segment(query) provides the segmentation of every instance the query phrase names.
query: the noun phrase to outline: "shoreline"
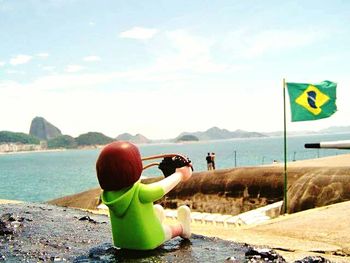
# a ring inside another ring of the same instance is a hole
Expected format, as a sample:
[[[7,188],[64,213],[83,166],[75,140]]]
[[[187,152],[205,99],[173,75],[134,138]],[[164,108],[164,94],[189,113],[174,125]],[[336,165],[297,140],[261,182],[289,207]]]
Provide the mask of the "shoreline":
[[[45,149],[41,150],[37,150],[21,151],[16,151],[4,152],[0,152],[0,155],[6,155],[19,154],[36,153],[54,152],[60,152],[69,150],[67,149],[50,149],[44,150]]]

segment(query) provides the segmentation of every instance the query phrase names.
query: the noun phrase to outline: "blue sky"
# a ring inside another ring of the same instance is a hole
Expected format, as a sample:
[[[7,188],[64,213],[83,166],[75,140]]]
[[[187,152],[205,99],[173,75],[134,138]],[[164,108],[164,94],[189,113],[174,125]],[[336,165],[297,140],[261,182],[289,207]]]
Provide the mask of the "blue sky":
[[[333,126],[349,125],[350,107],[348,103],[350,80],[350,1],[133,1],[27,0],[0,0],[0,75],[1,113],[0,130],[28,132],[31,119],[40,115],[60,128],[64,134],[75,136],[90,131],[98,131],[114,137],[121,133],[140,133],[152,139],[176,137],[180,132],[204,130],[214,126],[231,130],[240,129],[251,131],[274,131],[283,129],[283,112],[282,79],[293,82],[317,83],[327,79],[338,83],[338,112],[328,119],[309,122],[288,123],[288,130],[315,130]]]

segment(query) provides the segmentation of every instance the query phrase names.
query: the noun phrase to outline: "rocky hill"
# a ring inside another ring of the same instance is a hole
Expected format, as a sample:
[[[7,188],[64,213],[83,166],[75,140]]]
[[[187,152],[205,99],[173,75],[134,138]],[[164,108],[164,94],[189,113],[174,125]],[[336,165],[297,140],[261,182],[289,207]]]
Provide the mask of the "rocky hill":
[[[141,134],[132,135],[129,133],[124,133],[119,135],[116,138],[116,140],[121,141],[128,141],[130,142],[139,144],[140,143],[149,143],[152,141]]]
[[[56,127],[52,124],[42,117],[35,117],[32,121],[31,123],[30,130],[29,134],[38,138],[42,140],[49,140],[57,137],[61,135],[62,135],[61,131]]]
[[[114,139],[107,136],[101,133],[97,132],[88,132],[77,137],[75,140],[77,142],[78,146],[83,146],[100,145],[104,145],[110,143],[114,141]]]
[[[230,131],[226,129],[221,129],[217,127],[213,127],[203,132],[202,131],[192,132],[185,132],[180,134],[176,139],[176,140],[181,137],[185,135],[192,135],[196,137],[200,140],[216,140],[225,139],[240,138],[261,137],[267,137],[264,134],[256,132],[250,132],[242,130]]]

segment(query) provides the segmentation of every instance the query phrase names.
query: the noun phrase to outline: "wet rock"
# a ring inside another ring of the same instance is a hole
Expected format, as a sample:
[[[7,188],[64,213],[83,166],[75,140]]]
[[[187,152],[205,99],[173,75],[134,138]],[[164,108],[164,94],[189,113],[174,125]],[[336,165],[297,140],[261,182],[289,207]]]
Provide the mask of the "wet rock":
[[[245,254],[246,258],[248,261],[249,262],[276,262],[281,263],[286,262],[284,258],[278,254],[273,250],[265,248],[257,248],[249,247],[247,252]]]
[[[84,216],[78,219],[81,221],[86,221],[96,224],[97,222],[93,219],[89,217],[91,216]]]
[[[306,257],[300,260],[295,261],[295,263],[330,263],[332,262],[320,256],[309,256],[307,257]]]
[[[0,253],[0,261],[5,261],[6,259],[6,257]]]
[[[224,262],[227,255],[235,251],[236,256],[239,260],[237,262],[244,262],[244,246],[230,242],[218,239],[205,237],[194,234],[190,241],[179,238],[174,239],[167,242],[163,245],[156,249],[148,251],[140,251],[116,248],[111,243],[105,243],[96,247],[91,248],[88,254],[77,257],[74,261],[74,263],[92,262],[131,262],[135,263],[140,262]]]
[[[240,263],[240,261],[236,258],[233,256],[229,257],[225,260],[225,263]]]
[[[10,213],[6,213],[0,216],[0,236],[3,235],[11,235],[16,233],[22,226],[22,222],[25,220],[23,219],[25,218],[16,216]]]
[[[236,243],[215,238],[211,238],[199,235],[193,235],[189,241],[178,238],[172,239],[156,249],[149,251],[140,251],[120,249],[113,246],[109,219],[106,215],[95,215],[79,210],[58,207],[42,204],[24,204],[0,204],[0,231],[8,233],[0,235],[0,261],[9,262],[74,262],[78,263],[93,262],[131,262],[135,263],[148,262],[229,262],[233,263],[244,262],[285,262],[282,257],[271,250],[255,249],[248,245]],[[303,262],[329,262],[327,261],[299,261]]]
[[[58,256],[52,256],[51,258],[50,256],[50,261],[53,262],[64,262],[67,260],[65,258]]]

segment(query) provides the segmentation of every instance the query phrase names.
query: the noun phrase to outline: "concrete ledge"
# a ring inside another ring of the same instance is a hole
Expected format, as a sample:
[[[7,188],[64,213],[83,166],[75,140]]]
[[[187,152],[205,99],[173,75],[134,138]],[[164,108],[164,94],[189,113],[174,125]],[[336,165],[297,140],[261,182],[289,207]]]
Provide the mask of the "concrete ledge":
[[[260,224],[278,216],[279,216],[279,212],[284,201],[279,202],[275,203],[253,210],[235,216],[231,215],[225,215],[217,213],[211,213],[191,212],[191,219],[192,223],[208,224],[217,225],[222,225],[226,227],[236,227],[246,225]],[[165,215],[167,219],[173,220],[177,220],[177,210],[165,209]],[[97,208],[103,213],[107,213],[108,207],[101,203]]]

